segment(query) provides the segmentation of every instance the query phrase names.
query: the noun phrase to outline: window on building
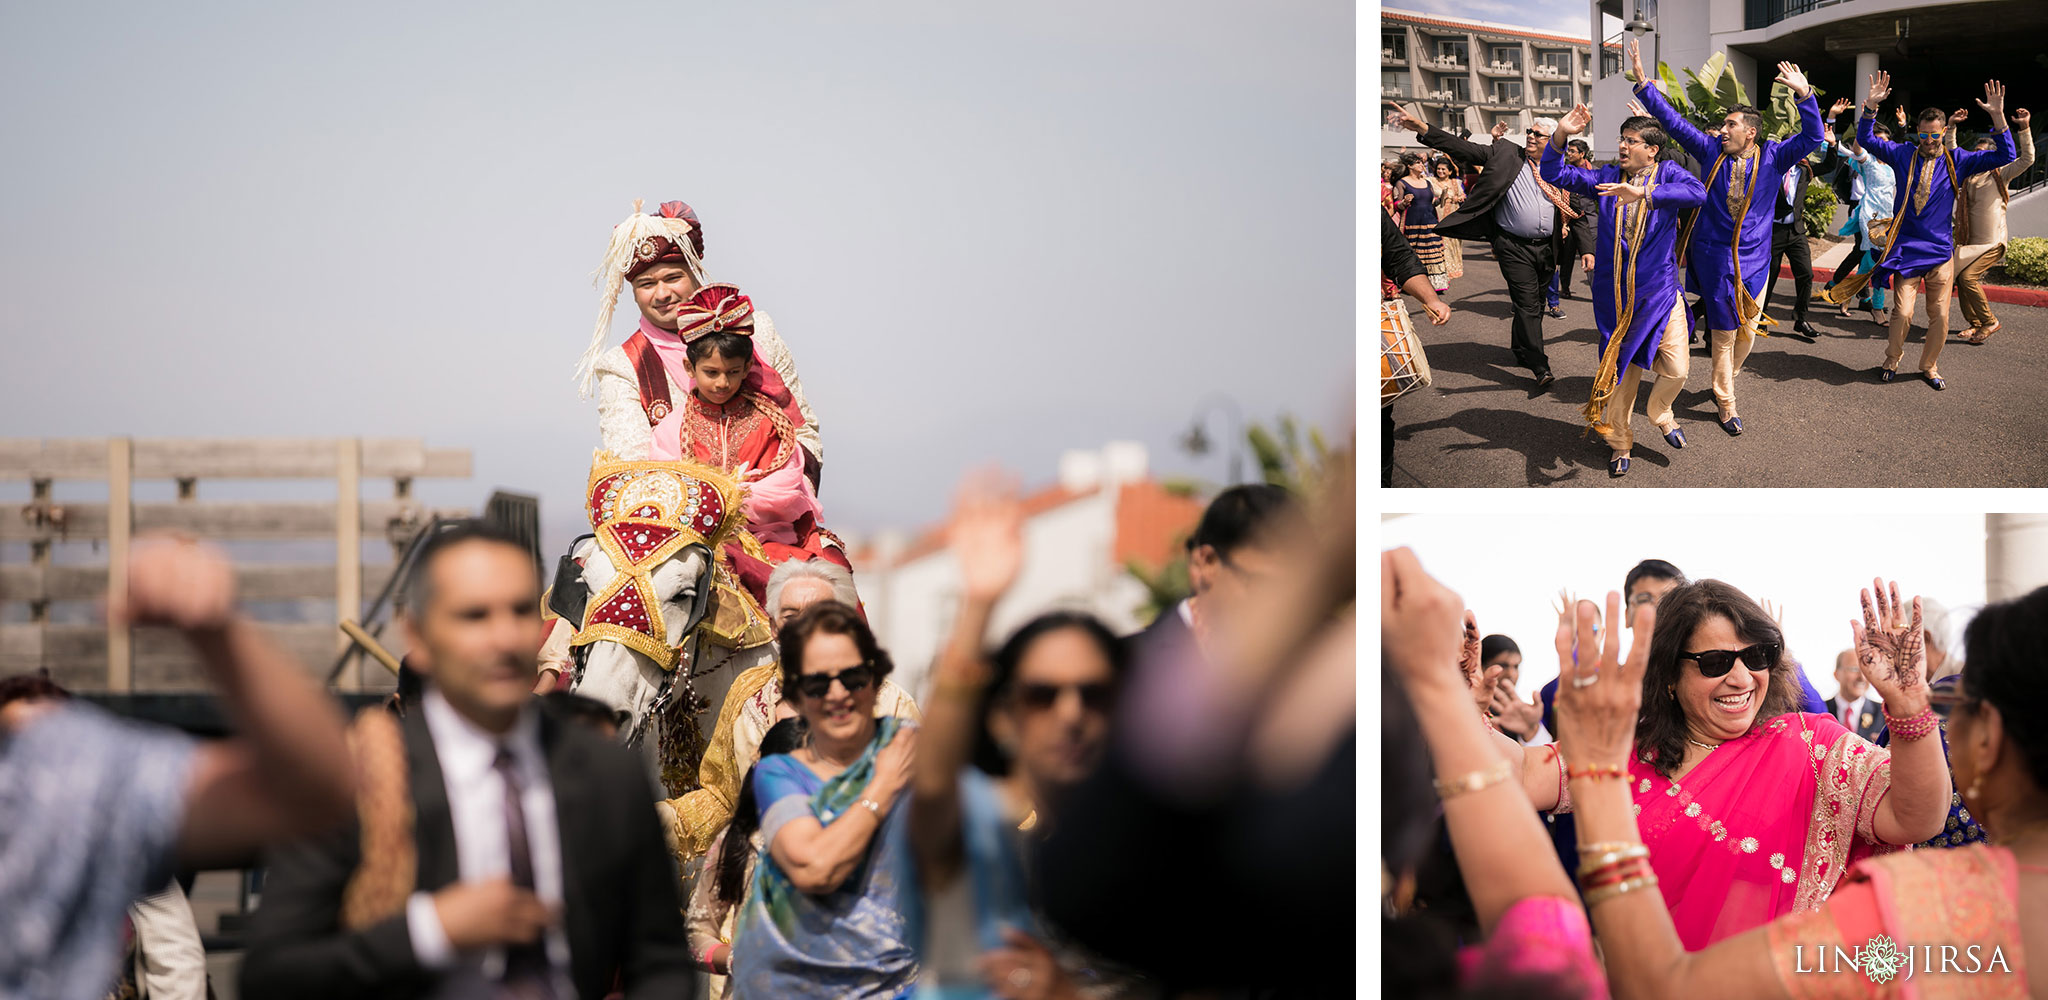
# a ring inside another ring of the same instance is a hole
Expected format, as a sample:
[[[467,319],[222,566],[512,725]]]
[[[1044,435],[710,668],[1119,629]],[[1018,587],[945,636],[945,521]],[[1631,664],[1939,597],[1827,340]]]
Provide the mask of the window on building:
[[[1461,65],[1469,65],[1468,59],[1469,51],[1467,43],[1461,40],[1438,39],[1437,44],[1437,55],[1440,60],[1449,59]]]
[[[1402,98],[1412,96],[1408,91],[1408,84],[1409,74],[1405,71],[1383,71],[1381,77],[1381,88],[1383,95],[1392,98]]]
[[[1572,93],[1573,89],[1571,84],[1545,84],[1541,86],[1539,94],[1541,102],[1554,107],[1570,107],[1573,103]]]
[[[1469,80],[1463,76],[1444,75],[1439,77],[1438,90],[1447,92],[1451,99],[1463,102],[1470,101]]]
[[[1489,64],[1499,64],[1519,71],[1521,67],[1521,48],[1517,46],[1497,46],[1492,47],[1490,51]]]
[[[1538,54],[1539,64],[1561,75],[1567,75],[1571,72],[1572,54],[1568,51],[1560,52],[1552,51]]]
[[[1406,59],[1406,30],[1382,30],[1382,58]]]
[[[1617,48],[1609,48],[1603,47],[1600,62],[1600,76],[1604,78],[1619,74],[1621,70],[1621,51]]]
[[[1518,81],[1495,81],[1493,85],[1492,97],[1495,102],[1502,103],[1520,103],[1522,99],[1522,84]]]

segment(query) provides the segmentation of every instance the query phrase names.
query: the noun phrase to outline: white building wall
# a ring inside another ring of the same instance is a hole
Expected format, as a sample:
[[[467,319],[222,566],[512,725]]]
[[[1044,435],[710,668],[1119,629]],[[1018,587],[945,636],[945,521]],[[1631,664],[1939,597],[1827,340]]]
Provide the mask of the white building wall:
[[[1093,612],[1121,635],[1139,628],[1134,612],[1145,597],[1143,587],[1111,562],[1116,530],[1116,491],[1113,487],[1063,505],[1027,521],[1024,534],[1026,561],[1016,585],[996,610],[987,641],[993,643],[1027,620],[1050,609],[1075,609]],[[880,640],[896,662],[896,680],[922,702],[929,689],[930,670],[957,613],[959,596],[958,564],[947,549],[911,561],[888,572],[879,590],[887,595],[883,602],[870,602],[869,613]]]

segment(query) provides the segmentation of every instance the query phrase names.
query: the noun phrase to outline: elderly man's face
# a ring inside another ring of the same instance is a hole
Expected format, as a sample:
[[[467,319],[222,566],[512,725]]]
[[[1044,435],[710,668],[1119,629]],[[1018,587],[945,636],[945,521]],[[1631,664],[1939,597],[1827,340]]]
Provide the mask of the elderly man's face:
[[[804,610],[816,603],[833,599],[832,585],[825,580],[814,577],[797,577],[785,584],[780,593],[780,606],[776,625],[778,629],[786,625]]]

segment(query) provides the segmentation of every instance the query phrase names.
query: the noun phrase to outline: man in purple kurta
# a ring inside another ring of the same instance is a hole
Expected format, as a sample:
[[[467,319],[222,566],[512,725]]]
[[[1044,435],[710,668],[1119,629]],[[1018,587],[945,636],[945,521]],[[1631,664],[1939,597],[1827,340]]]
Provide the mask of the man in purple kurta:
[[[1761,301],[1769,277],[1775,198],[1788,168],[1821,147],[1824,140],[1823,122],[1810,85],[1798,66],[1781,61],[1776,81],[1788,85],[1797,97],[1802,129],[1782,141],[1761,137],[1761,113],[1745,104],[1728,110],[1720,139],[1702,133],[1672,108],[1644,72],[1637,42],[1627,42],[1639,99],[1679,146],[1701,164],[1707,199],[1695,225],[1689,253],[1705,301],[1714,363],[1712,386],[1722,428],[1733,436],[1743,432],[1734,394],[1734,378],[1747,356],[1763,315]]]
[[[1879,378],[1891,382],[1902,357],[1915,301],[1914,279],[1925,278],[1929,324],[1918,368],[1934,389],[1945,389],[1945,380],[1937,373],[1936,362],[1947,335],[1953,268],[1956,187],[1964,178],[2002,166],[2017,157],[2017,147],[2004,115],[2004,86],[1996,80],[1985,84],[1986,99],[1976,102],[1990,114],[1993,150],[1949,151],[1942,143],[1948,115],[1933,107],[1920,112],[1913,143],[1894,143],[1874,133],[1873,117],[1889,92],[1889,73],[1874,74],[1858,123],[1858,138],[1867,151],[1892,167],[1898,180],[1894,200],[1895,234],[1872,276],[1872,284],[1879,287],[1891,280],[1895,295],[1888,348]]]
[[[1592,113],[1581,103],[1559,123],[1541,157],[1541,177],[1553,186],[1598,199],[1599,220],[1591,280],[1595,321],[1601,337],[1600,359],[1584,417],[1611,447],[1610,476],[1625,476],[1630,463],[1634,401],[1645,370],[1655,379],[1646,404],[1650,420],[1674,448],[1683,448],[1685,440],[1671,409],[1688,373],[1687,322],[1682,301],[1676,243],[1683,213],[1701,206],[1707,195],[1700,181],[1675,162],[1660,162],[1656,156],[1671,141],[1651,117],[1630,117],[1620,127],[1619,164],[1593,170],[1565,165],[1562,142],[1587,128]]]

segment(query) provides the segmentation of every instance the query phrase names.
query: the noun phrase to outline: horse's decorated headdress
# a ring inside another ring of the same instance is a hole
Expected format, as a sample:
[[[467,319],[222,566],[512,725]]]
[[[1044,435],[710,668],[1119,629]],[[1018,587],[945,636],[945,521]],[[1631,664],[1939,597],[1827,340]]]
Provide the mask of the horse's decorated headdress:
[[[650,579],[654,569],[692,544],[705,547],[709,561],[718,562],[720,549],[744,529],[739,483],[714,468],[693,462],[620,461],[606,451],[596,454],[586,494],[586,509],[599,547],[617,572],[606,588],[591,595],[575,645],[602,640],[616,641],[648,656],[665,670],[675,667],[676,650],[669,645],[661,606]],[[699,595],[701,609],[710,597],[708,586]]]
[[[706,282],[702,261],[703,236],[693,211],[682,201],[664,202],[655,216],[642,213],[643,201],[635,200],[633,213],[613,229],[610,244],[594,278],[600,293],[599,315],[590,342],[575,371],[580,391],[587,397],[593,383],[595,366],[604,349],[619,294],[628,280],[642,271],[659,263],[682,263],[700,285]]]

